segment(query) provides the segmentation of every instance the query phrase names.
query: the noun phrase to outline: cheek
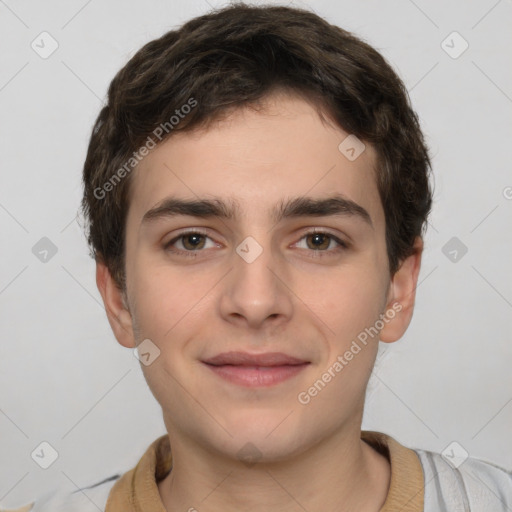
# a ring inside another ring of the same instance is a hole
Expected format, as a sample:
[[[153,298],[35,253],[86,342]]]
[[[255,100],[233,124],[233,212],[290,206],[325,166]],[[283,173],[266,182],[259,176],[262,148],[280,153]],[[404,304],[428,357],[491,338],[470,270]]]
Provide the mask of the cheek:
[[[381,312],[385,296],[385,285],[377,269],[368,272],[369,265],[360,265],[341,268],[325,277],[314,280],[316,286],[312,286],[311,278],[305,278],[305,281],[298,294],[321,321],[324,325],[325,331],[329,336],[338,345],[350,344],[350,341],[369,325],[373,325]]]
[[[371,276],[365,271],[357,272],[352,268],[345,276],[341,274],[325,283],[323,300],[319,294],[312,303],[319,305],[313,310],[330,329],[326,329],[326,358],[319,368],[316,377],[321,380],[325,377],[329,382],[321,393],[322,397],[315,401],[315,407],[319,407],[319,412],[329,404],[336,403],[344,406],[339,410],[339,415],[360,403],[364,396],[365,389],[375,361],[378,347],[378,333],[373,329],[381,313],[383,290],[383,285],[378,279],[377,273]],[[315,386],[315,380],[309,384]]]
[[[142,255],[134,264],[131,276],[131,290],[135,297],[137,316],[140,327],[149,334],[160,339],[165,338],[169,330],[187,315],[187,313],[205,292],[201,293],[202,285],[191,276],[185,275],[185,273],[174,270],[159,258]]]
[[[142,368],[148,383],[158,401],[165,400],[174,403],[179,401],[179,382],[186,381],[190,362],[197,352],[196,335],[204,331],[205,319],[212,314],[216,292],[215,285],[219,278],[218,273],[201,271],[193,266],[183,267],[173,266],[161,252],[132,248],[129,277],[129,288],[135,304],[134,318],[140,331],[140,341],[147,338],[153,342],[160,351],[159,357],[150,365]]]
[[[179,383],[185,381],[184,376],[187,346],[194,325],[200,325],[198,317],[198,302],[205,293],[182,274],[172,272],[169,268],[159,267],[152,262],[141,263],[132,277],[132,291],[136,298],[136,322],[140,330],[141,339],[150,339],[160,351],[158,357],[149,365],[140,366],[151,391],[162,407],[174,409],[179,408],[181,402],[180,393],[181,387]]]
[[[136,296],[137,310],[137,320],[145,335],[151,338],[161,339],[167,330],[172,327],[174,316],[181,314],[177,309],[179,306],[168,280],[164,279],[160,273],[156,272],[150,272],[143,274],[139,274],[134,281],[134,292]]]

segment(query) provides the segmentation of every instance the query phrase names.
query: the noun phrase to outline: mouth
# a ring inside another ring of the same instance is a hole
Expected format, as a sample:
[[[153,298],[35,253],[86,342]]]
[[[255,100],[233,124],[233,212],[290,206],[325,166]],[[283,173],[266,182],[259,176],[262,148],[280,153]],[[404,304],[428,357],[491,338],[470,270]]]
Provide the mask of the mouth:
[[[232,383],[247,387],[266,387],[275,385],[289,379],[303,371],[311,362],[281,353],[252,354],[241,352],[226,352],[218,355],[202,362],[218,376]]]

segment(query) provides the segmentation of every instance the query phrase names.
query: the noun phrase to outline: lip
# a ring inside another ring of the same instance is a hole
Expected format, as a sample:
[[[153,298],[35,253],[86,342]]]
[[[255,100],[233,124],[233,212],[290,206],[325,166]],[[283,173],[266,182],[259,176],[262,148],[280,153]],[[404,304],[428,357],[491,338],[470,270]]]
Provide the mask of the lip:
[[[310,362],[282,353],[275,352],[260,354],[251,354],[243,352],[225,352],[202,362],[212,371],[220,377],[230,382],[247,387],[266,387],[275,385],[289,379],[302,371]]]
[[[203,361],[205,363],[217,366],[224,365],[249,366],[271,367],[289,365],[299,365],[310,362],[279,352],[271,352],[256,354],[251,354],[246,352],[233,351],[229,352],[225,352]]]

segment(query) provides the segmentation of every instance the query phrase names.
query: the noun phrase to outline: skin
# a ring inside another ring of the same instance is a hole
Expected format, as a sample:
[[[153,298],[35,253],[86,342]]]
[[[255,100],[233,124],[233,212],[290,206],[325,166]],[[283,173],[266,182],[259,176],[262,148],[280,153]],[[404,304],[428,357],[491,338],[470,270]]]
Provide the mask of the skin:
[[[370,144],[356,160],[350,162],[337,148],[348,134],[333,123],[322,122],[314,106],[294,95],[275,94],[265,99],[264,110],[239,109],[205,129],[175,134],[147,155],[135,172],[126,227],[126,296],[115,284],[106,266],[97,261],[97,282],[113,332],[120,344],[131,349],[148,337],[161,351],[153,363],[141,366],[150,389],[161,406],[173,454],[173,471],[157,485],[166,510],[237,511],[379,511],[386,498],[390,480],[389,461],[360,439],[365,392],[378,349],[378,341],[393,342],[402,336],[411,321],[423,245],[419,236],[414,245],[415,251],[391,278],[385,244],[385,219],[374,177],[375,153]],[[298,375],[267,388],[248,388],[222,380],[200,361],[232,349],[256,353],[277,351],[305,359],[311,363]],[[356,216],[299,217],[275,223],[267,213],[282,200],[298,196],[327,197],[335,191],[358,203],[369,212],[373,227]],[[169,195],[190,199],[219,197],[239,200],[240,215],[235,219],[166,218],[141,226],[142,216]],[[298,402],[298,393],[308,390],[364,330],[395,304],[402,309],[306,406]],[[197,253],[195,258],[172,253],[163,247],[186,228],[207,229],[207,238],[201,238],[198,251],[187,237],[176,240],[173,249]],[[250,235],[264,250],[251,264],[242,259],[234,249]],[[315,242],[305,234],[313,228],[326,231],[351,244],[337,253],[338,244],[329,238]],[[248,441],[258,449],[260,460],[251,466],[241,461],[238,452]]]

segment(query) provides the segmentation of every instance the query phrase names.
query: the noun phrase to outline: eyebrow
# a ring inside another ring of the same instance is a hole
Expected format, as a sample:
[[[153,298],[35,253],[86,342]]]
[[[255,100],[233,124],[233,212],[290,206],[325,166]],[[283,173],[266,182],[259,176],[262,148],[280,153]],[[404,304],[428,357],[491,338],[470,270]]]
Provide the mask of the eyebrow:
[[[373,228],[373,222],[367,210],[353,201],[341,195],[337,194],[324,198],[318,198],[303,196],[280,202],[271,212],[270,218],[277,223],[284,219],[308,216],[312,217],[329,216],[345,216],[359,218]],[[144,214],[141,222],[141,226],[163,218],[171,218],[177,216],[191,216],[201,218],[217,218],[229,220],[235,219],[240,210],[239,203],[232,199],[228,201],[219,198],[207,199],[187,200],[169,196]]]

